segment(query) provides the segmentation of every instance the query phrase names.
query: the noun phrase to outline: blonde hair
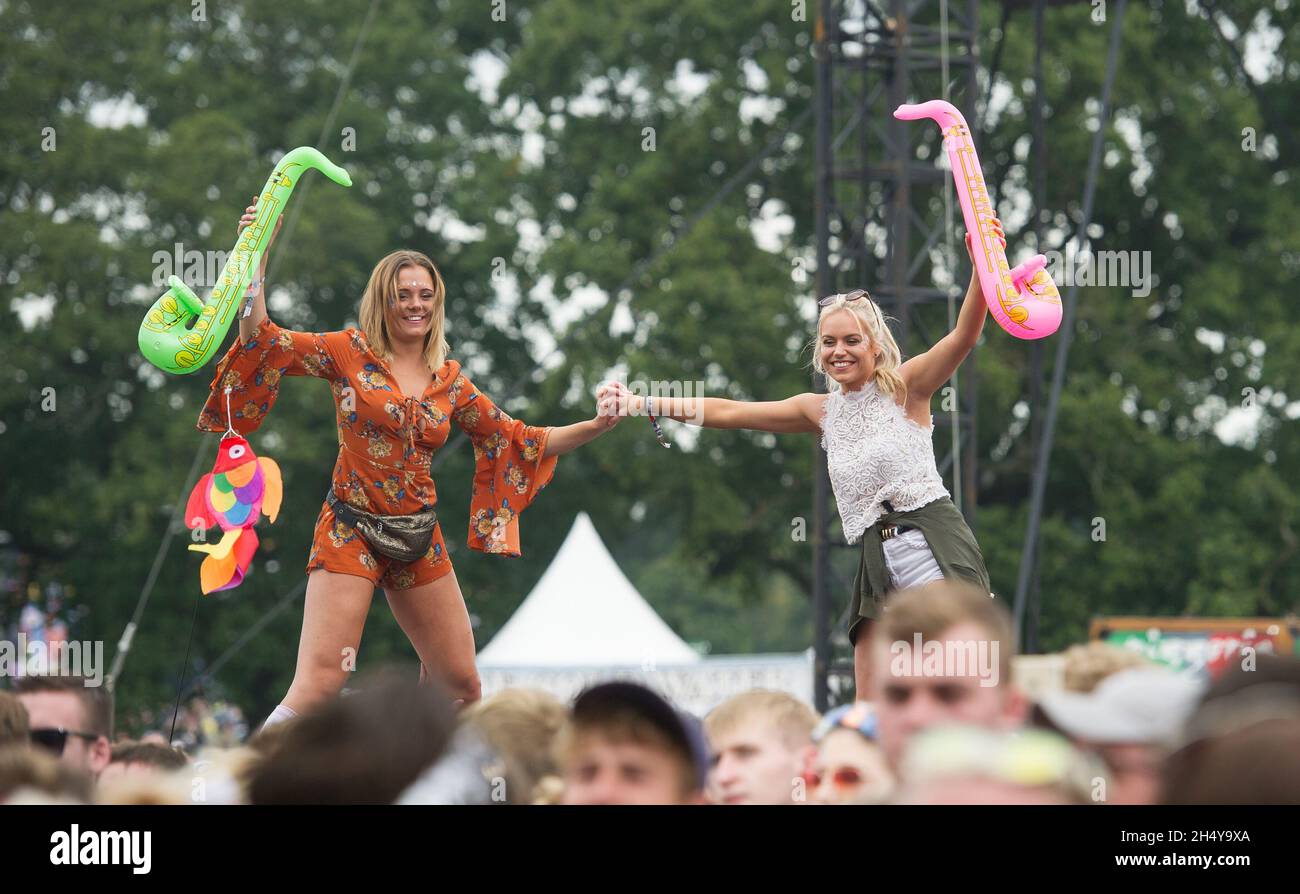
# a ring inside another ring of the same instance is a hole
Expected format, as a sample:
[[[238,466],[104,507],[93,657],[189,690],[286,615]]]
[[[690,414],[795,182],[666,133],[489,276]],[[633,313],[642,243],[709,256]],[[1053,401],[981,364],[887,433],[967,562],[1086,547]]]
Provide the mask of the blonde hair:
[[[937,641],[949,629],[968,621],[979,627],[992,642],[998,642],[999,686],[1010,686],[1012,679],[1012,658],[1016,651],[1012,618],[1006,608],[980,589],[963,580],[955,579],[942,579],[896,593],[888,605],[888,610],[875,625],[876,647],[888,651],[892,642],[912,643],[918,633],[923,642]]]
[[[812,744],[812,733],[818,722],[818,716],[810,706],[786,692],[762,689],[754,689],[736,695],[714,708],[706,717],[704,723],[707,736],[712,744],[752,720],[760,721],[777,734],[788,751]]]
[[[86,773],[62,762],[45,751],[24,745],[10,745],[0,749],[0,805],[9,802],[12,796],[25,789],[29,796],[39,793],[63,803],[92,803],[94,796],[94,782]]]
[[[1152,663],[1139,653],[1101,642],[1094,641],[1069,647],[1063,654],[1064,662],[1064,686],[1067,691],[1083,693],[1092,692],[1102,680],[1122,670],[1141,667],[1151,667]]]
[[[860,332],[876,351],[876,362],[873,379],[879,389],[893,398],[906,400],[907,388],[898,370],[901,365],[901,351],[879,307],[863,290],[862,296],[851,300],[844,294],[835,295],[833,301],[821,308],[818,319],[817,334],[813,341],[812,364],[814,369],[826,378],[828,388],[839,388],[838,384],[829,376],[821,359],[819,343],[823,324],[830,315],[840,311],[847,311],[855,318]]]
[[[563,800],[565,789],[564,779],[555,775],[548,775],[539,780],[533,791],[533,799],[530,803],[534,806],[548,806],[561,804]]]
[[[462,721],[480,732],[505,764],[508,796],[512,803],[531,803],[537,795],[537,787],[542,780],[559,775],[551,747],[567,719],[567,709],[557,698],[542,690],[521,688],[504,690],[466,709],[461,716]]]
[[[429,272],[434,286],[433,306],[431,312],[432,323],[425,340],[424,357],[431,370],[437,371],[446,360],[449,349],[445,336],[445,284],[436,266],[425,254],[413,250],[403,249],[391,253],[378,262],[373,270],[361,300],[359,316],[360,327],[371,347],[386,361],[392,358],[392,350],[384,310],[387,305],[396,305],[398,293],[397,277],[404,267],[412,266],[421,267]]]
[[[98,783],[98,803],[120,805],[181,805],[199,803],[234,805],[249,803],[247,792],[248,781],[264,757],[248,745],[229,748],[208,747],[202,750],[194,760],[179,768],[123,777]]]

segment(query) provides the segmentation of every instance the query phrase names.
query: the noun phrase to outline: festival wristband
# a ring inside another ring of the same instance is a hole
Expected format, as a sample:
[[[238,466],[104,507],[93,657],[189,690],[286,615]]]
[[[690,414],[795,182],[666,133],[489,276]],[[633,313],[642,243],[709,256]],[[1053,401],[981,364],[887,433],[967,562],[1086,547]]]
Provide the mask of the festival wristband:
[[[648,417],[653,427],[656,438],[660,444],[666,448],[671,448],[671,444],[668,443],[656,419],[654,411],[653,398],[648,396],[644,400],[644,407]]]

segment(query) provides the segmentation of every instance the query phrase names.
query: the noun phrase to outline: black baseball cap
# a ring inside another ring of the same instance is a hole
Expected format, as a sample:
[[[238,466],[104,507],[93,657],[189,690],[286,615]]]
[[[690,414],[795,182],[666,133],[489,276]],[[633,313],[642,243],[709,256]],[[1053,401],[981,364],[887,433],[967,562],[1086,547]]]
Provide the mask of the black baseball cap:
[[[575,700],[572,713],[575,720],[581,722],[584,716],[595,718],[607,714],[614,708],[630,709],[660,730],[691,759],[697,784],[701,790],[705,786],[711,762],[710,751],[701,722],[691,714],[674,708],[667,700],[651,689],[640,684],[624,681],[615,681],[594,685],[581,692]]]

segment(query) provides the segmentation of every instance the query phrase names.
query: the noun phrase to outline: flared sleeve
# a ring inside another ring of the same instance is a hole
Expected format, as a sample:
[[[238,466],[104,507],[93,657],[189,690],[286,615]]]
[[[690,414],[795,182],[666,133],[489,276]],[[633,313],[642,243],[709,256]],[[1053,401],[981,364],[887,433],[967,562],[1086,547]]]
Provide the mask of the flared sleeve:
[[[309,375],[333,381],[339,374],[338,351],[345,348],[347,332],[305,333],[281,328],[268,318],[255,328],[245,342],[237,338],[217,365],[207,401],[200,414],[196,428],[203,431],[225,431],[227,426],[225,387],[230,387],[231,423],[236,431],[245,435],[257,429],[277,399],[281,379],[285,376]]]
[[[519,516],[552,478],[558,456],[544,457],[550,428],[529,426],[503,412],[461,373],[458,366],[452,372],[455,378],[450,388],[452,419],[470,438],[475,452],[475,469],[471,499],[468,544],[471,549],[514,557],[521,555]]]

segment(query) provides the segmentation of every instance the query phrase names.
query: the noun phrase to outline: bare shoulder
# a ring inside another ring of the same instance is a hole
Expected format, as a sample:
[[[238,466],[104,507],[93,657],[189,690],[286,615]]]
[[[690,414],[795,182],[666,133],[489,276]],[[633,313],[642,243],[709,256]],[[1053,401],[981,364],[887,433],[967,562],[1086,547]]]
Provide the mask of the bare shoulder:
[[[813,430],[820,430],[821,422],[824,415],[825,405],[828,395],[823,393],[805,392],[792,398],[804,418],[813,426]]]

